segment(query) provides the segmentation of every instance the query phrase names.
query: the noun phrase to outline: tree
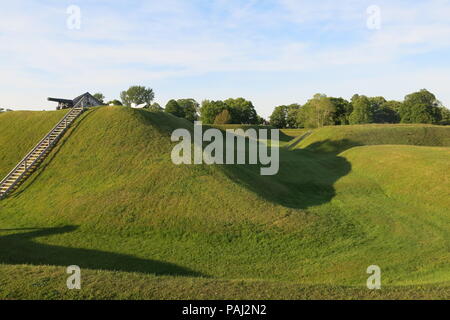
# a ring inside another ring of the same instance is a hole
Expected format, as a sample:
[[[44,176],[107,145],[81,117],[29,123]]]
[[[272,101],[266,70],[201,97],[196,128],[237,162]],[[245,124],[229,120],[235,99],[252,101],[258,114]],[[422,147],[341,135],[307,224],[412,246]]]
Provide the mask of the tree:
[[[213,124],[217,116],[218,115],[224,110],[229,110],[230,109],[228,105],[224,102],[222,101],[216,101],[204,100],[201,105],[200,112],[201,116],[200,117],[201,121],[205,124]]]
[[[133,103],[137,105],[145,104],[150,105],[154,99],[155,95],[153,89],[144,87],[145,86],[131,86],[127,91],[123,91],[120,96],[122,101],[124,105],[130,107]]]
[[[255,109],[251,101],[248,101],[243,98],[239,98],[235,99],[230,98],[230,99],[225,100],[225,104],[229,107],[229,110],[231,114],[232,119],[232,123],[237,124],[257,124],[258,119],[257,118],[257,114]]]
[[[353,110],[349,118],[349,123],[353,125],[358,124],[368,124],[373,122],[373,112],[371,102],[366,96],[355,95],[352,99],[352,104]]]
[[[232,120],[231,115],[228,109],[224,109],[223,111],[216,116],[214,123],[215,124],[221,125],[226,124],[230,124]]]
[[[440,123],[442,125],[450,125],[450,110],[443,106],[441,108],[440,106],[441,117],[442,119]]]
[[[336,110],[335,106],[332,102],[330,98],[323,94],[317,94],[311,99],[300,109],[298,117],[298,121],[301,126],[308,128],[316,128],[334,124],[333,117]]]
[[[152,104],[147,106],[146,108],[150,111],[157,112],[161,112],[165,110],[159,105],[159,104],[155,102],[156,103],[152,103]]]
[[[403,103],[399,101],[391,100],[389,101],[385,101],[387,102],[382,105],[385,107],[387,107],[393,110],[398,114],[400,109],[401,109]]]
[[[201,121],[207,124],[213,124],[215,121],[217,116],[225,110],[227,110],[231,117],[231,123],[236,124],[257,124],[262,119],[259,119],[255,109],[251,101],[248,101],[243,98],[231,99],[231,98],[224,101],[213,101],[207,100],[203,101],[200,110],[201,117]]]
[[[302,107],[297,114],[297,124],[299,128],[314,128],[314,123],[310,122],[311,107],[307,102],[306,104],[302,106]]]
[[[300,110],[301,106],[298,104],[292,104],[288,106],[287,107],[287,113],[286,122],[287,128],[297,128],[299,127],[298,120],[298,114]]]
[[[101,93],[96,93],[92,96],[101,102],[102,103],[104,103],[105,96]]]
[[[383,97],[379,96],[377,97],[370,97],[368,98],[371,104],[371,107],[374,113],[378,108],[382,108],[380,107],[388,101]]]
[[[120,106],[122,106],[123,105],[121,101],[116,99],[114,100],[112,100],[107,103],[107,105]]]
[[[165,109],[165,112],[169,113],[177,117],[184,118],[185,114],[183,109],[178,103],[176,100],[173,99],[167,102]]]
[[[290,105],[282,105],[275,108],[270,118],[270,124],[275,127],[280,128],[299,128],[298,121],[298,114],[301,107],[299,104],[292,104]]]
[[[177,100],[178,105],[182,108],[184,113],[183,117],[189,121],[193,122],[197,120],[198,120],[198,115],[199,105],[197,101],[193,99],[181,99]]]
[[[199,104],[193,99],[183,99],[175,100],[173,99],[168,102],[166,106],[165,111],[174,115],[178,117],[187,119],[188,121],[195,122],[198,118],[198,114]]]
[[[377,108],[374,112],[373,119],[374,123],[399,123],[400,121],[400,117],[397,110],[400,108],[402,103],[397,101],[386,101]]]
[[[330,102],[334,105],[335,111],[333,119],[336,126],[337,125],[348,125],[349,123],[349,117],[353,110],[352,106],[350,102],[342,98],[338,98],[330,97]]]
[[[404,102],[401,107],[399,111],[402,123],[439,123],[442,119],[442,114],[439,108],[439,103],[434,94],[425,89],[423,89],[418,92],[416,92],[406,96]]]
[[[275,108],[271,116],[270,117],[270,125],[277,128],[282,129],[287,127],[288,108],[284,105]]]
[[[316,94],[312,100],[312,104],[315,110],[315,116],[317,123],[317,127],[321,127],[333,124],[333,116],[336,111],[335,107],[330,98],[323,94]]]
[[[267,121],[262,117],[258,115],[257,116],[257,124],[260,125],[267,125],[270,123]]]

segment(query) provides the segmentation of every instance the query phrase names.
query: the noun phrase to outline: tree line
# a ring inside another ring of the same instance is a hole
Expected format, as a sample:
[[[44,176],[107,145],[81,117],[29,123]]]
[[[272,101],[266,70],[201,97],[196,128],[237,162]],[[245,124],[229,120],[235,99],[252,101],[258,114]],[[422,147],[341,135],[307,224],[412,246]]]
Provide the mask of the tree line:
[[[323,94],[317,94],[303,105],[296,104],[277,106],[270,117],[270,124],[278,128],[314,128],[333,125],[345,125],[368,124],[378,123],[381,124],[394,124],[398,123],[411,124],[415,123],[420,124],[435,124],[450,125],[450,111],[446,108],[437,100],[436,96],[424,88],[423,90],[407,95],[403,101],[386,100],[384,97],[369,97],[362,95],[355,94],[350,101],[342,98],[329,97]]]
[[[258,115],[252,102],[242,98],[233,99],[231,98],[224,101],[218,101],[204,100],[200,105],[195,99],[173,99],[167,102],[164,109],[157,103],[153,102],[155,95],[153,89],[142,86],[133,86],[120,94],[121,100],[112,100],[105,103],[109,105],[122,105],[126,106],[141,105],[145,108],[154,111],[163,111],[192,122],[199,120],[206,124],[264,124],[265,120]],[[97,93],[93,95],[100,101],[104,103],[105,97],[102,93]]]
[[[414,123],[450,125],[450,111],[439,102],[434,94],[425,89],[407,95],[403,101],[387,100],[383,97],[371,97],[355,94],[350,101],[343,98],[329,97],[324,94],[316,94],[303,105],[295,103],[290,105],[282,105],[275,108],[268,121],[258,115],[252,102],[242,98],[212,101],[213,100],[204,100],[201,104],[193,99],[175,99],[168,101],[164,108],[157,103],[153,102],[155,95],[153,89],[140,86],[133,86],[120,94],[121,100],[113,100],[106,103],[110,105],[141,105],[150,110],[170,113],[178,117],[184,118],[191,122],[199,120],[206,124],[241,124],[256,125],[269,124],[278,128],[315,128],[333,125],[347,125],[381,123],[379,124]],[[102,93],[96,93],[95,97],[103,102],[105,98]]]

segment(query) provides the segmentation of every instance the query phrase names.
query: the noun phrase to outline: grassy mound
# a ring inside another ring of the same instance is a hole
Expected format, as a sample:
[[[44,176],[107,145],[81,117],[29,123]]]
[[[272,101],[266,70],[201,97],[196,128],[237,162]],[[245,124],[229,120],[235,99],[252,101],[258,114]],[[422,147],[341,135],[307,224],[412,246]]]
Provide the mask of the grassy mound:
[[[356,126],[327,127],[316,130],[307,138],[295,147],[300,148],[306,148],[312,151],[319,152],[330,152],[339,153],[356,146],[373,145],[407,145],[430,146],[450,146],[450,126],[416,125],[360,125]]]
[[[0,114],[0,145],[1,149],[0,156],[0,180],[13,169],[18,162],[50,131],[65,114],[67,110],[44,112],[37,112],[21,111],[9,112]]]
[[[370,146],[351,149],[339,155],[280,148],[280,174],[272,177],[261,177],[257,166],[178,166],[172,165],[170,133],[177,128],[193,128],[190,123],[167,114],[119,107],[101,107],[85,113],[39,170],[9,198],[0,202],[0,274],[16,274],[24,277],[1,277],[0,297],[17,297],[72,298],[64,290],[65,279],[64,266],[77,264],[90,275],[84,282],[88,290],[75,297],[97,293],[97,298],[131,297],[136,298],[198,298],[208,293],[210,298],[293,297],[406,298],[412,296],[442,298],[450,281],[449,256],[449,203],[444,194],[450,187],[447,175],[449,148]],[[387,290],[374,296],[365,290],[367,266],[377,264],[383,269],[383,284]],[[31,274],[36,275],[39,291],[25,282]],[[96,284],[106,282],[114,276],[118,280],[100,290]],[[11,138],[19,144],[22,132],[18,130]],[[212,289],[217,286],[224,289],[219,294]]]
[[[210,127],[217,128],[224,131],[227,130],[232,130],[243,129],[241,130],[255,129],[257,130],[262,129],[271,130],[276,128],[272,126],[254,125],[243,125],[227,124],[225,125],[210,125]],[[279,136],[280,142],[283,146],[293,139],[309,131],[306,129],[281,129]]]

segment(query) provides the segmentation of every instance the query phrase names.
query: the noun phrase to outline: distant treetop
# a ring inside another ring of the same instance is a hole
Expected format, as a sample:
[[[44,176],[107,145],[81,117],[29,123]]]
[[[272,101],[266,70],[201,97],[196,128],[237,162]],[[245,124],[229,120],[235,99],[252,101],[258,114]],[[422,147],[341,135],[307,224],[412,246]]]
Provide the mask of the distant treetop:
[[[132,86],[127,90],[122,92],[120,96],[122,101],[123,105],[130,107],[133,103],[137,105],[145,104],[150,105],[151,105],[152,101],[154,100],[155,96],[153,89],[144,87],[145,86]]]

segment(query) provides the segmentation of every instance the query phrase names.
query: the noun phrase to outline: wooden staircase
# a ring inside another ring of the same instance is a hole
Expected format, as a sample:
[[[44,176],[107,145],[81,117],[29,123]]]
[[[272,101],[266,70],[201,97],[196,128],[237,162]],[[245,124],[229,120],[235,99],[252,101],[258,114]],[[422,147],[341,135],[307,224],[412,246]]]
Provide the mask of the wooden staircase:
[[[37,169],[39,165],[46,157],[71,125],[84,111],[84,107],[80,104],[73,107],[58,123],[15,167],[0,183],[0,200],[4,199],[7,195],[15,189],[30,176],[33,171]]]

